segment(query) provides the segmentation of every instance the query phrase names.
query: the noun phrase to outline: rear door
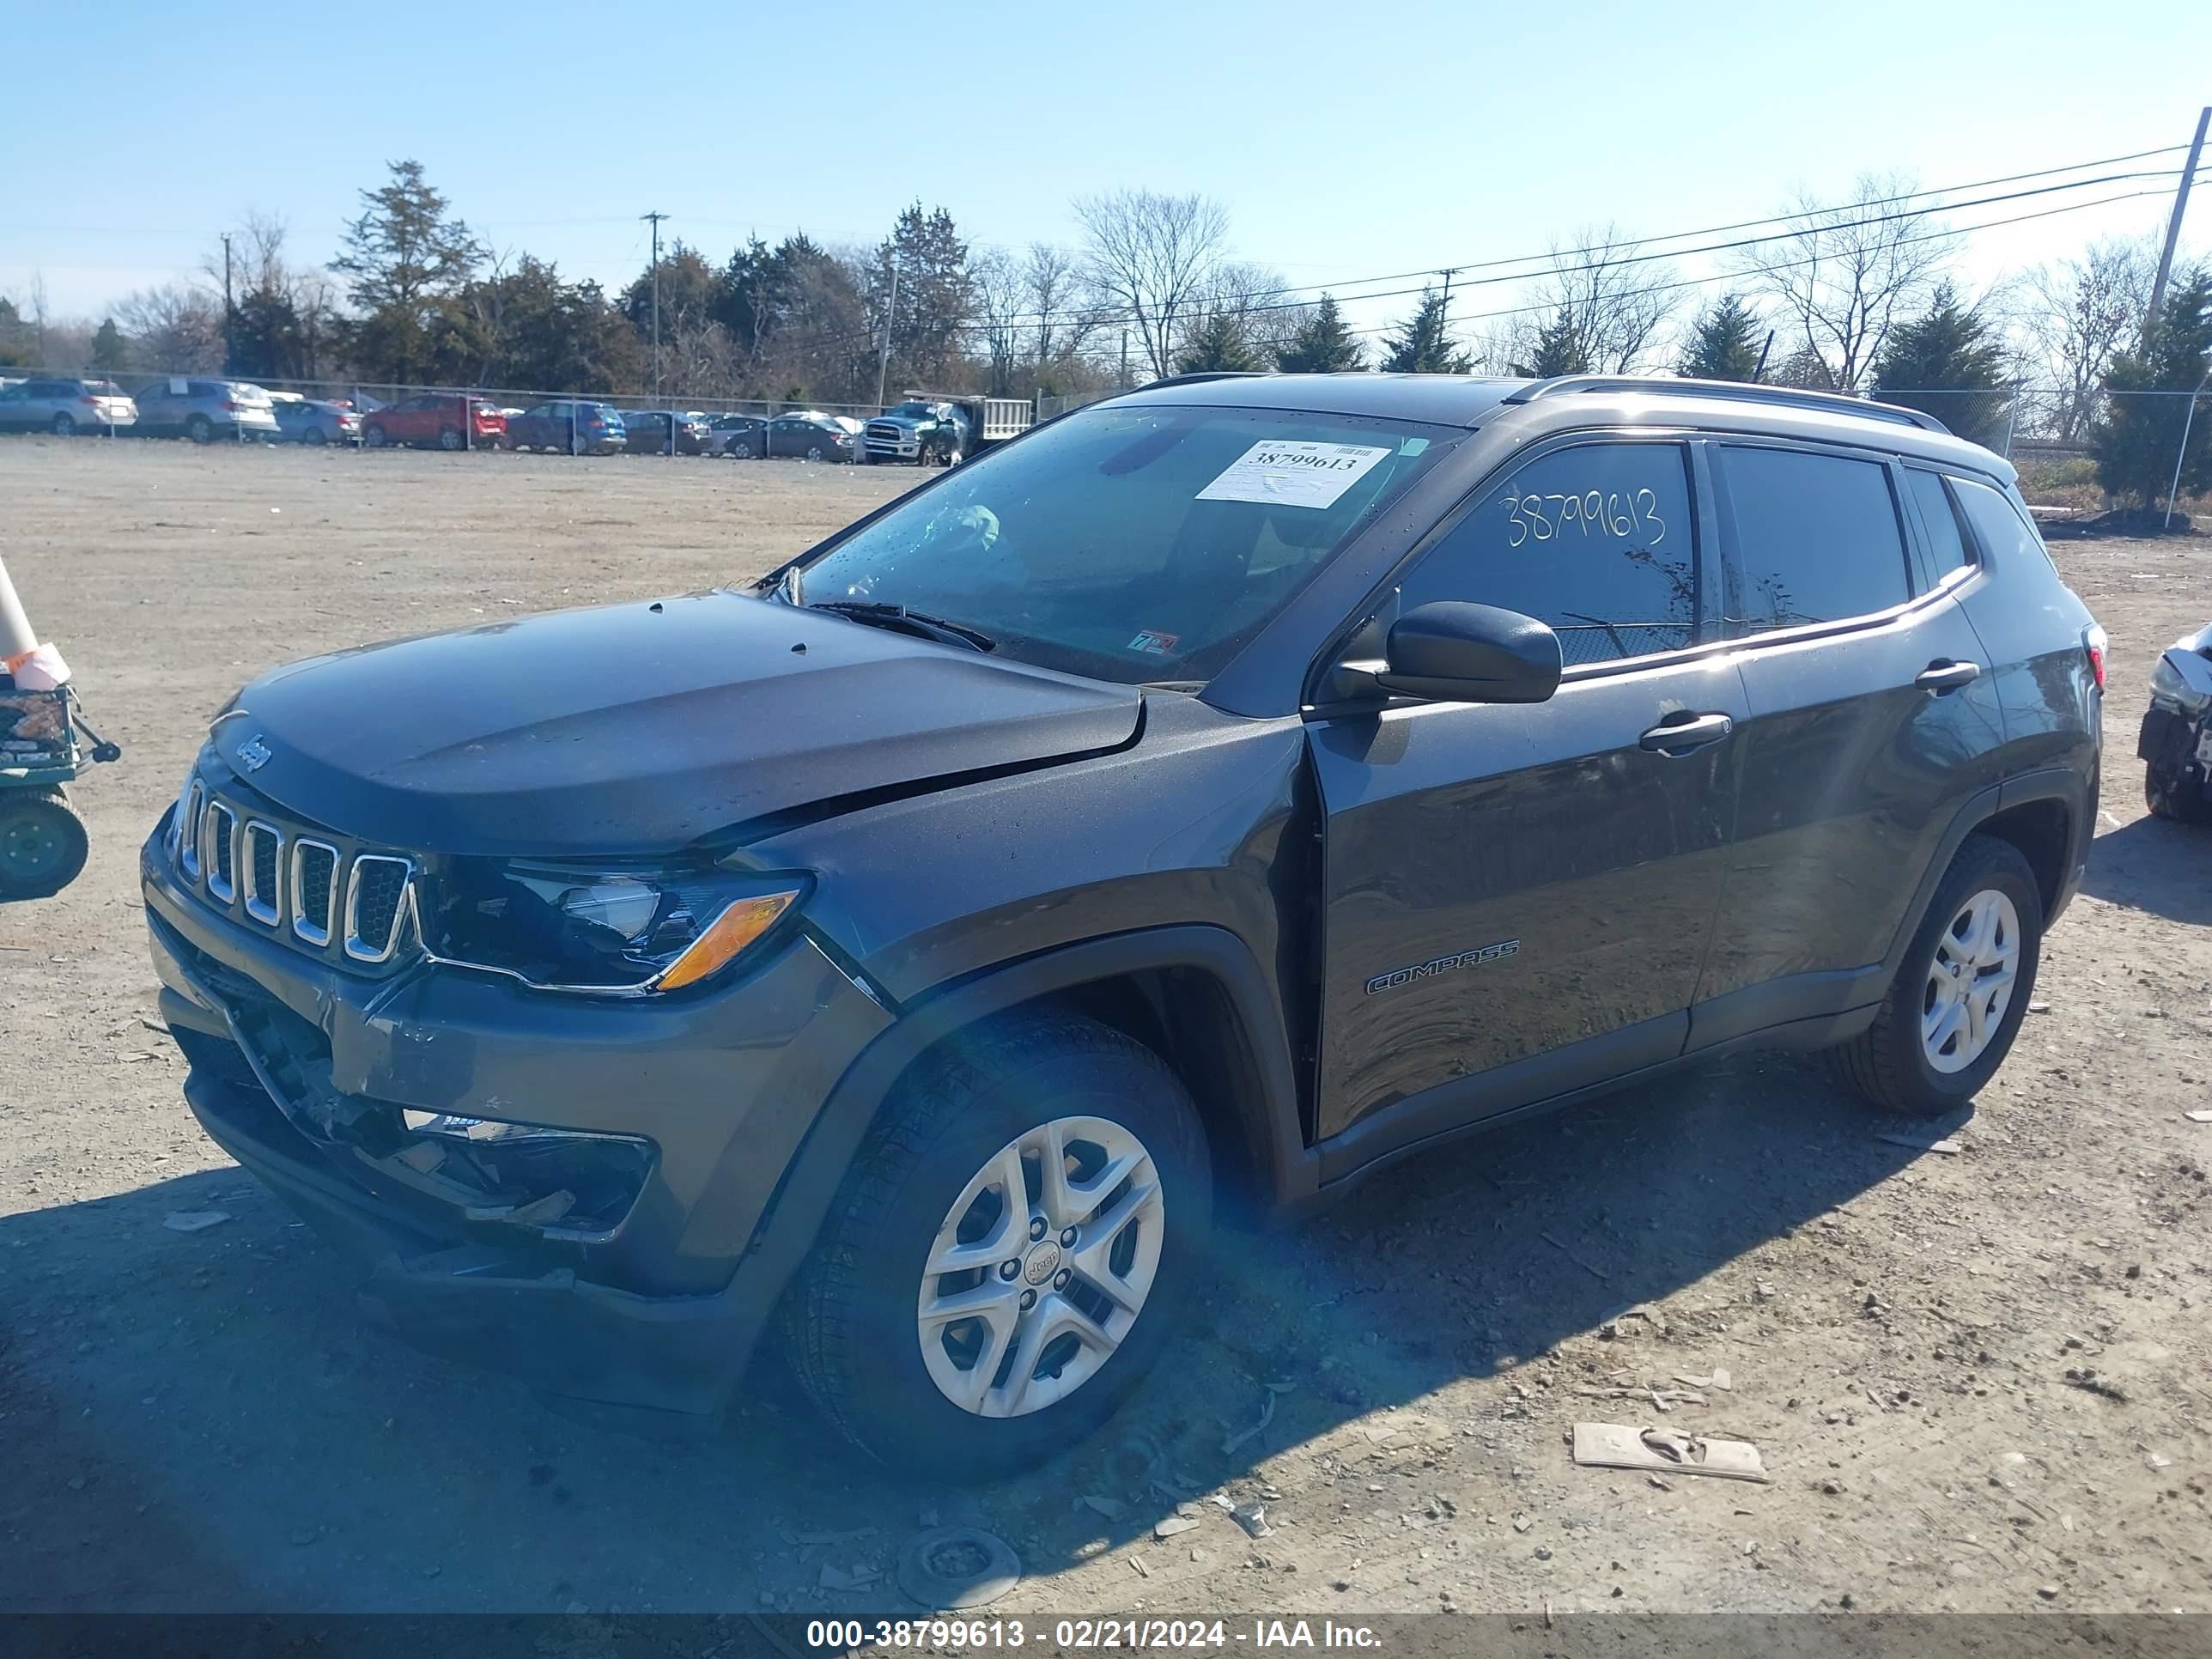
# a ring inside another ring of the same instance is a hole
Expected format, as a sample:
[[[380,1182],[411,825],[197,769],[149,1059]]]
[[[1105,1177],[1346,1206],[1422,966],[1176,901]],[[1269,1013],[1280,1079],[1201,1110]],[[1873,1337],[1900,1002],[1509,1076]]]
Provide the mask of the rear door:
[[[1824,1016],[1876,1000],[1884,990],[1881,966],[1954,819],[1973,796],[1995,781],[2003,728],[1983,648],[1951,586],[1929,583],[1916,568],[1900,505],[1907,489],[1903,469],[1881,454],[1746,441],[1711,445],[1723,548],[1722,629],[1735,640],[1751,714],[1742,736],[1742,792],[1731,869],[1693,1018],[1692,1048],[1790,1020]]]
[[[1682,441],[1610,435],[1551,447],[1476,493],[1406,574],[1398,608],[1446,599],[1493,604],[1537,617],[1559,631],[1567,670],[1557,695],[1542,705],[1406,704],[1313,720],[1309,737],[1326,811],[1326,942],[1320,1135],[1335,1136],[1346,1166],[1395,1145],[1678,1054],[1728,863],[1745,697],[1735,667],[1710,639],[1698,503]]]

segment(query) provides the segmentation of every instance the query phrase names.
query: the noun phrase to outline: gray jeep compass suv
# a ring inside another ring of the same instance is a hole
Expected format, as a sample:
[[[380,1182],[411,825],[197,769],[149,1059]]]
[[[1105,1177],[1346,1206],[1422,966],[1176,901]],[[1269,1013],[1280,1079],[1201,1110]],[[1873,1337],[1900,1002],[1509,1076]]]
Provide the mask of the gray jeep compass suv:
[[[1223,1222],[1296,1213],[1376,1168],[1469,1131],[1749,1043],[1826,1049],[1875,1105],[1927,1115],[1966,1102],[2003,1060],[2034,987],[2043,937],[2081,879],[2099,779],[2103,635],[2051,563],[2002,460],[1905,409],[1736,385],[1347,375],[1181,378],[1073,412],[889,504],[746,589],[572,611],[325,657],[264,675],[226,707],[142,857],[152,954],[204,1129],[361,1263],[368,1308],[411,1340],[515,1370],[556,1395],[692,1413],[716,1411],[764,1337],[781,1345],[826,1416],[878,1457],[968,1478],[1029,1464],[1096,1425],[1165,1348]]]

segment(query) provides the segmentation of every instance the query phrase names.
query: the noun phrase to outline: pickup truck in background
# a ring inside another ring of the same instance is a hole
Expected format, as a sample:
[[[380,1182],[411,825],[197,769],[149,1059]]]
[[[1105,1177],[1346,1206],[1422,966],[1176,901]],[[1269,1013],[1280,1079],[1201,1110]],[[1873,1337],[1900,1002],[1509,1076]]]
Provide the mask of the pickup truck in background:
[[[900,404],[866,422],[863,436],[864,459],[869,463],[909,462],[926,466],[933,463],[955,465],[994,444],[1018,434],[1034,423],[1034,407],[1028,400],[958,396],[908,391]]]

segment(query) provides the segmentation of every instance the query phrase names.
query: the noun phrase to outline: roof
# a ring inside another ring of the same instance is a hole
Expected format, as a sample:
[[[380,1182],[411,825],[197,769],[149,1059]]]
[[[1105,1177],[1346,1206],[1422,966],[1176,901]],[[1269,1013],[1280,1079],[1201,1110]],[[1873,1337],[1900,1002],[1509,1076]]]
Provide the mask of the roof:
[[[1116,399],[1182,404],[1296,410],[1409,420],[1439,425],[1474,426],[1529,382],[1523,380],[1487,380],[1460,375],[1349,372],[1331,374],[1181,376],[1154,383]]]

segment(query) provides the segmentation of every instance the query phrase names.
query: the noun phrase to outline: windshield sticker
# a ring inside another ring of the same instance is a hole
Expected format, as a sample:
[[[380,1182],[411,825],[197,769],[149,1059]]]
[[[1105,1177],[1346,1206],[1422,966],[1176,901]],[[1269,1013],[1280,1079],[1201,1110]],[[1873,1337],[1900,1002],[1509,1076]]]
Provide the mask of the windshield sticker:
[[[1179,635],[1150,630],[1139,632],[1126,648],[1133,652],[1164,656],[1171,654],[1179,642]]]
[[[1199,500],[1243,501],[1322,509],[1330,507],[1355,483],[1392,452],[1390,448],[1298,441],[1256,442],[1197,495]]]

